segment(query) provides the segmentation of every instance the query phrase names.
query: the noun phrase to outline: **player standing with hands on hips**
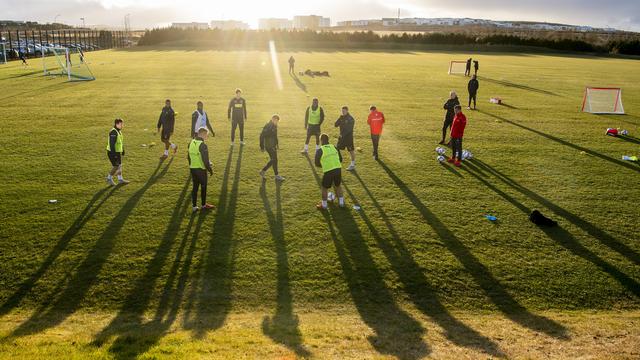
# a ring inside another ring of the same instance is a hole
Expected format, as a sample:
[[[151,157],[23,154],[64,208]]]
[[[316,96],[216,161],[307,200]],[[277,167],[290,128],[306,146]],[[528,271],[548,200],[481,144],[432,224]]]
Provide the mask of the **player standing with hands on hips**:
[[[351,171],[355,170],[355,159],[356,161],[354,142],[354,132],[355,120],[349,113],[347,106],[343,106],[341,110],[341,115],[335,123],[335,127],[340,127],[340,136],[338,140],[337,146],[336,146],[338,150],[342,150],[346,149],[349,151],[351,158],[351,162],[347,169],[347,170]]]

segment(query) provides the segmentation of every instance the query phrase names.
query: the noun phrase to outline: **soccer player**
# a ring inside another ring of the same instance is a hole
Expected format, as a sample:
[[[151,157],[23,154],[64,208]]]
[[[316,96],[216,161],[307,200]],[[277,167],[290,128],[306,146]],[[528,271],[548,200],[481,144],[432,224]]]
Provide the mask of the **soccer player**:
[[[380,137],[382,133],[383,127],[385,120],[384,114],[377,110],[376,106],[372,105],[369,110],[370,112],[367,121],[370,127],[370,132],[373,145],[373,159],[378,161],[378,148]]]
[[[443,107],[446,111],[445,117],[442,129],[442,138],[439,144],[445,144],[445,140],[448,128],[450,128],[455,114],[454,109],[455,106],[460,104],[457,95],[455,91],[450,91],[450,98],[446,102]]]
[[[18,56],[21,61],[23,66],[28,66],[28,63],[27,63],[25,54],[21,48],[20,48],[18,52]]]
[[[461,167],[462,153],[462,141],[465,129],[467,122],[466,116],[462,112],[462,108],[460,105],[456,105],[454,109],[455,113],[451,130],[451,143],[453,152],[452,157],[447,162],[452,163],[457,167]]]
[[[205,142],[208,138],[208,131],[206,127],[201,127],[196,131],[196,135],[191,141],[188,147],[188,159],[193,186],[192,189],[192,208],[194,213],[200,209],[205,210],[216,208],[215,206],[206,202],[208,177],[207,174],[211,175],[213,174],[212,165],[209,159],[208,150],[207,146]],[[197,197],[199,188],[200,189],[201,201],[201,207],[197,207]]]
[[[260,148],[262,152],[266,151],[270,157],[268,162],[259,173],[264,181],[266,172],[271,167],[273,167],[274,174],[277,181],[283,181],[286,179],[279,174],[278,169],[278,160],[277,156],[278,144],[277,126],[280,119],[279,115],[274,114],[269,122],[264,126],[260,136]]]
[[[465,76],[470,76],[471,67],[472,59],[473,58],[469,58],[466,62]]]
[[[340,136],[337,145],[337,149],[342,150],[346,149],[349,151],[351,158],[351,162],[347,169],[349,171],[355,170],[356,164],[355,162],[356,160],[354,142],[353,138],[354,134],[355,119],[350,115],[347,106],[343,106],[341,110],[341,115],[335,123],[335,127],[340,127]]]
[[[289,67],[289,71],[290,75],[292,72],[295,76],[295,69],[294,71],[295,64],[295,60],[293,56],[291,56],[288,61]]]
[[[329,138],[327,134],[321,134],[321,140],[322,146],[316,150],[315,159],[315,165],[322,168],[323,174],[321,188],[322,198],[321,203],[317,204],[317,209],[322,210],[327,210],[327,202],[328,190],[333,186],[341,208],[345,207],[344,199],[341,187],[341,181],[342,157],[340,151],[333,145],[329,143]]]
[[[478,60],[474,60],[473,63],[474,67],[475,75],[477,75],[479,68],[479,62]]]
[[[173,149],[174,155],[177,151],[177,145],[171,142],[170,139],[174,131],[175,119],[175,113],[171,106],[171,100],[167,99],[165,102],[165,106],[162,108],[157,125],[157,129],[156,134],[160,131],[160,138],[162,143],[163,141],[165,148],[163,155],[159,158],[165,159],[169,156],[169,148]]]
[[[240,135],[240,139],[241,145],[244,145],[244,123],[247,118],[246,102],[244,98],[241,97],[242,91],[241,89],[235,89],[235,97],[232,98],[228,106],[228,120],[232,120],[231,142],[231,146],[235,145],[234,144],[236,128],[239,127]]]
[[[468,81],[468,86],[469,100],[467,109],[471,109],[471,103],[472,99],[474,104],[473,108],[475,111],[476,107],[476,104],[477,92],[479,88],[479,83],[477,79],[477,75],[473,75],[469,82]]]
[[[198,129],[202,127],[207,128],[212,136],[216,136],[213,130],[206,112],[203,109],[203,105],[202,101],[197,101],[197,109],[193,112],[192,117],[192,127],[191,125],[192,138],[196,137]]]
[[[119,184],[127,184],[130,182],[122,178],[122,158],[125,154],[122,131],[124,125],[122,119],[118,118],[114,122],[114,126],[109,134],[106,150],[107,150],[107,155],[111,163],[112,167],[106,178],[107,183],[111,185],[117,185],[112,176],[116,176]]]
[[[311,106],[307,108],[305,115],[305,128],[307,131],[306,139],[304,147],[301,153],[304,154],[308,153],[309,143],[311,136],[315,136],[316,144],[316,150],[318,149],[320,143],[319,139],[321,131],[320,129],[325,116],[324,113],[323,108],[319,106],[319,102],[318,98],[313,98]]]

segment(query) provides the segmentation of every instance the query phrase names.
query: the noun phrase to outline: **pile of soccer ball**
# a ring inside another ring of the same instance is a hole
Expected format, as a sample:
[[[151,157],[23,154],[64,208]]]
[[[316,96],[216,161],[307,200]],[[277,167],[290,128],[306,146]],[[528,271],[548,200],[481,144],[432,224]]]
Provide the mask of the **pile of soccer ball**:
[[[438,146],[435,150],[438,155],[437,156],[437,161],[441,162],[441,163],[446,161],[445,153],[446,155],[446,149],[442,147]],[[465,160],[472,159],[473,155],[471,151],[464,149],[462,152],[462,159],[460,160]]]

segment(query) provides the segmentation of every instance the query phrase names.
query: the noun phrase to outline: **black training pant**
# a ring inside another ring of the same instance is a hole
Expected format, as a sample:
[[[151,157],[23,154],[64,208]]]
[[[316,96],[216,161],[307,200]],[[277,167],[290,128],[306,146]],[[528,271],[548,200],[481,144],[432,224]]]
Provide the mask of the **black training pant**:
[[[193,185],[192,190],[192,206],[195,207],[197,206],[197,196],[198,190],[201,186],[201,201],[202,205],[206,205],[207,180],[208,175],[206,169],[197,169],[191,168],[191,173]]]
[[[473,99],[474,108],[476,108],[476,103],[477,93],[470,93],[469,96],[469,102],[468,107],[471,107],[471,102]]]
[[[232,143],[235,139],[235,136],[236,128],[239,127],[240,135],[240,141],[244,141],[244,119],[232,119],[232,124],[231,139]]]
[[[262,170],[262,171],[266,171],[271,167],[273,167],[274,173],[276,175],[278,175],[278,166],[277,149],[275,148],[267,148],[266,151],[268,154],[270,159],[268,163],[266,164]]]
[[[373,145],[373,156],[377,157],[378,155],[378,149],[380,137],[380,135],[377,135],[371,134],[371,137]]]
[[[462,160],[462,138],[451,138],[451,145],[453,153],[452,158],[457,158],[458,160]]]

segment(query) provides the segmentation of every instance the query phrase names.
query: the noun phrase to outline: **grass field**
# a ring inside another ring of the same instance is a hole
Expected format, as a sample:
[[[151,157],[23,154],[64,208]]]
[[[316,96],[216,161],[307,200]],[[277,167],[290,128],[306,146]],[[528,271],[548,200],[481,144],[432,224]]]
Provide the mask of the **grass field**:
[[[637,60],[561,55],[470,54],[481,61],[479,110],[469,112],[464,144],[476,157],[457,169],[435,161],[446,96],[452,88],[465,95],[466,79],[446,74],[449,61],[467,58],[469,54],[429,52],[296,52],[297,67],[331,71],[331,78],[289,77],[284,64],[290,53],[280,54],[284,88],[278,90],[267,51],[226,52],[138,48],[86,54],[97,81],[72,83],[42,76],[37,59],[26,69],[16,63],[0,66],[2,130],[0,183],[0,358],[88,357],[277,358],[309,357],[326,358],[517,357],[603,357],[638,358],[640,338],[640,228],[639,223],[640,165],[620,160],[622,155],[638,155],[640,139],[604,137],[606,127],[622,127],[635,136],[640,132],[640,77]],[[348,210],[317,211],[319,173],[300,152],[304,139],[304,109],[316,95],[328,116],[323,128],[335,141],[338,131],[332,126],[341,105],[348,104],[356,120],[357,171],[344,176]],[[217,135],[208,142],[215,173],[209,181],[209,200],[219,207],[215,212],[191,215],[190,184],[185,152],[189,138],[190,116],[198,99],[204,102]],[[261,181],[257,173],[268,158],[258,150],[258,133],[272,113],[280,113],[280,170],[287,179],[282,185]],[[132,184],[108,189],[103,179],[110,166],[103,149],[115,116],[125,118],[125,176]],[[622,86],[626,116],[599,116],[580,113],[584,85]],[[174,140],[181,146],[176,157],[159,163],[160,147],[141,147],[159,141],[153,130],[165,98],[171,98],[178,115]],[[230,148],[226,107],[235,87],[242,87],[248,105],[247,146]],[[375,103],[387,118],[379,163],[373,161],[365,120],[370,105]],[[526,217],[535,208],[559,222],[557,229],[539,229]],[[489,96],[502,96],[506,106],[488,104]],[[498,216],[497,224],[485,220],[485,214]]]

